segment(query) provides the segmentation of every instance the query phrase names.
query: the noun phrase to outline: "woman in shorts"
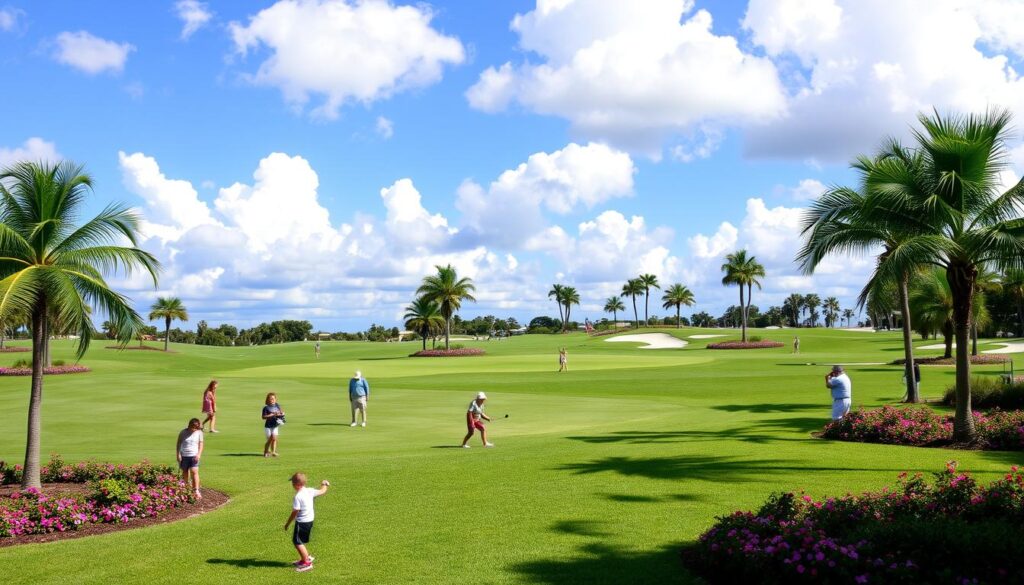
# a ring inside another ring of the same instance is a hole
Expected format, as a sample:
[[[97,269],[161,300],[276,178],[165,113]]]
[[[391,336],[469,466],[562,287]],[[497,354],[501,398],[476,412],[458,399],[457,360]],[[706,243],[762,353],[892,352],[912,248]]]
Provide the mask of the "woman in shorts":
[[[182,472],[182,480],[187,486],[191,483],[191,488],[197,498],[201,499],[199,471],[200,460],[204,447],[202,426],[198,418],[192,418],[189,422],[187,427],[179,433],[176,445],[176,456],[179,467]]]
[[[203,429],[208,421],[210,423],[210,433],[219,433],[216,429],[216,392],[218,385],[217,380],[211,380],[203,393],[202,406],[202,413],[206,415],[205,420],[202,421],[201,426]]]

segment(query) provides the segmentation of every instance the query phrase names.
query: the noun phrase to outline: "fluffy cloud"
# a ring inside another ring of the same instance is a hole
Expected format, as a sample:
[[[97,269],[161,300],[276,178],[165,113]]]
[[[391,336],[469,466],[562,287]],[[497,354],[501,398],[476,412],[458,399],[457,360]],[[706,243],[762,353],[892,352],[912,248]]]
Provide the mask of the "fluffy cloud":
[[[184,24],[181,34],[181,39],[187,39],[193,34],[205,26],[212,19],[214,15],[205,2],[201,2],[197,0],[179,0],[175,5],[175,10],[178,17]]]
[[[805,179],[800,181],[796,187],[789,190],[793,198],[798,201],[812,201],[817,199],[829,188],[821,182],[815,179]]]
[[[120,73],[123,69],[129,53],[135,50],[134,46],[128,43],[118,43],[97,37],[86,31],[64,32],[57,35],[55,42],[56,47],[52,57],[57,61],[91,75],[107,72]]]
[[[694,139],[692,134],[723,124],[760,121],[774,118],[785,112],[785,95],[772,61],[743,52],[735,38],[713,34],[711,13],[701,9],[691,15],[693,0],[650,0],[639,4],[614,0],[538,0],[534,11],[514,17],[511,27],[519,35],[521,48],[540,57],[541,63],[505,64],[485,70],[476,84],[466,92],[470,104],[477,109],[495,113],[516,102],[530,111],[567,118],[578,133],[657,156],[665,140],[679,133],[708,148],[715,146],[714,129],[710,139]]]
[[[2,7],[0,10],[0,31],[9,32],[20,30],[24,22],[25,12],[19,9],[11,7]]]
[[[381,189],[380,194],[387,212],[385,222],[390,238],[399,242],[416,246],[425,246],[429,244],[441,247],[457,230],[449,228],[447,219],[440,214],[430,214],[421,204],[421,195],[414,185],[411,179],[406,178],[396,182],[388,188]]]
[[[46,141],[38,137],[31,137],[24,142],[21,146],[10,148],[0,147],[0,168],[19,162],[56,162],[63,158],[57,151],[54,143]]]
[[[994,106],[1006,106],[1024,115],[1024,82],[1011,64],[1024,56],[1024,42],[1013,24],[1013,15],[1022,15],[1022,4],[1010,1],[972,2],[965,0],[936,0],[924,12],[915,0],[751,0],[743,23],[754,42],[762,46],[770,57],[795,73],[791,77],[793,94],[786,117],[748,129],[746,152],[752,156],[830,159],[846,159],[858,152],[871,151],[886,134],[903,134],[919,111],[941,110],[978,111]]]
[[[156,236],[166,241],[179,238],[183,233],[198,226],[216,223],[206,203],[199,200],[197,192],[189,181],[169,179],[162,173],[156,160],[141,153],[127,154],[119,151],[118,156],[124,185],[126,189],[142,198],[146,204],[146,220],[144,230],[148,236]]]
[[[383,116],[379,116],[376,120],[375,126],[375,130],[377,134],[386,140],[391,138],[394,133],[393,121]]]
[[[459,190],[456,206],[462,213],[467,232],[480,240],[510,246],[531,237],[546,228],[543,209],[558,214],[567,214],[579,208],[591,208],[612,199],[631,195],[636,169],[629,155],[603,144],[591,143],[583,146],[572,143],[553,153],[537,152],[515,168],[504,172],[485,190],[474,182],[465,182]]]
[[[464,48],[457,38],[443,35],[431,27],[432,13],[426,5],[394,6],[384,0],[281,0],[249,19],[248,24],[233,22],[228,26],[237,51],[242,57],[265,46],[271,54],[249,78],[255,84],[279,87],[287,102],[299,108],[305,106],[312,95],[323,96],[323,102],[313,110],[314,115],[330,119],[336,118],[341,107],[348,101],[372,102],[407,89],[428,86],[441,79],[444,66],[462,63],[465,57]]]

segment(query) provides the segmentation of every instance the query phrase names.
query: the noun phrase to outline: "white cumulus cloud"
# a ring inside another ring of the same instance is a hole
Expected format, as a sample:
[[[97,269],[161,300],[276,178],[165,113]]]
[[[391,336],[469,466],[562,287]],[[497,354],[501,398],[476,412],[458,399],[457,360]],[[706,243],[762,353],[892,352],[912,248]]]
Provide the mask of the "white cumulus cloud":
[[[107,72],[119,73],[123,70],[129,54],[136,48],[128,43],[119,43],[100,38],[86,31],[64,32],[57,35],[55,42],[56,47],[52,57],[57,61],[91,75]]]
[[[207,3],[196,0],[180,0],[175,3],[175,10],[178,17],[183,23],[181,34],[181,39],[187,39],[193,34],[208,24],[214,15]]]
[[[57,150],[55,144],[38,137],[30,137],[21,146],[13,147],[0,147],[0,168],[19,162],[57,162],[63,158]]]
[[[229,28],[237,53],[244,57],[265,48],[269,55],[249,78],[254,84],[278,87],[287,102],[298,108],[304,107],[314,95],[324,99],[313,111],[314,115],[330,119],[337,118],[341,106],[350,101],[369,103],[408,89],[428,86],[440,80],[445,65],[458,65],[465,59],[465,50],[457,38],[440,33],[430,25],[434,15],[427,5],[396,6],[385,0],[281,0],[252,16],[246,24],[231,22]]]

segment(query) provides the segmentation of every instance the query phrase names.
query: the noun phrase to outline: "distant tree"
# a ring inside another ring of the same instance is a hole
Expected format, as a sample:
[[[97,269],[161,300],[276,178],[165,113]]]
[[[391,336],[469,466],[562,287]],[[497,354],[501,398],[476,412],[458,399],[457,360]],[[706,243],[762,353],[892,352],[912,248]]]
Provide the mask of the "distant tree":
[[[747,339],[747,310],[746,306],[752,295],[752,286],[756,285],[761,288],[761,280],[766,274],[763,266],[757,262],[754,256],[748,257],[746,250],[739,250],[726,256],[726,262],[722,265],[721,269],[725,274],[722,280],[723,285],[737,284],[740,290],[740,306],[742,329],[741,338],[744,343]],[[747,300],[744,299],[744,288],[748,291]]]
[[[850,327],[852,319],[855,315],[855,313],[852,309],[848,308],[843,311],[842,316],[846,319],[847,323],[847,327]]]
[[[804,305],[808,312],[809,323],[811,327],[816,327],[818,314],[816,310],[821,304],[820,297],[816,294],[812,293],[804,296]]]
[[[615,323],[615,327],[617,327],[617,312],[626,310],[621,298],[622,297],[614,296],[608,298],[603,308],[603,312],[609,312],[613,313],[613,320]]]
[[[456,270],[451,264],[444,266],[436,266],[437,273],[424,278],[422,283],[416,292],[428,300],[438,303],[441,313],[445,320],[445,346],[446,350],[450,348],[450,326],[452,317],[461,306],[463,301],[476,301],[472,294],[476,290],[471,278],[459,278]]]
[[[657,277],[652,274],[642,274],[636,279],[643,284],[645,299],[645,321],[649,321],[648,313],[650,292],[651,287],[660,289]]]
[[[548,298],[556,301],[559,313],[559,320],[564,323],[567,319],[563,315],[564,297],[563,290],[565,285],[559,284],[553,284],[551,289],[548,292]]]
[[[694,305],[695,301],[694,295],[690,289],[680,283],[676,283],[667,288],[662,296],[663,308],[668,309],[672,307],[676,307],[676,325],[678,329],[681,326],[680,321],[680,314],[681,306],[685,305],[689,307]]]
[[[159,297],[151,307],[148,320],[165,319],[165,351],[169,351],[169,333],[172,320],[188,321],[188,316],[187,309],[182,303],[181,299],[174,297]]]
[[[441,314],[439,304],[420,296],[415,299],[407,308],[404,316],[406,328],[420,333],[423,342],[422,347],[426,351],[426,341],[431,332],[441,330],[444,326],[445,320]]]
[[[580,301],[580,295],[574,287],[567,286],[562,288],[562,302],[565,308],[563,327],[563,331],[567,331],[567,326],[570,319],[571,309],[572,305],[579,305]]]
[[[833,296],[825,299],[823,306],[825,313],[826,327],[833,327],[840,313],[840,307],[838,299]]]
[[[700,311],[702,312],[694,313],[691,317],[691,322],[694,326],[701,327],[706,327],[714,323],[715,319],[708,313],[704,311]]]
[[[636,304],[636,296],[644,293],[645,288],[642,282],[637,279],[629,279],[623,287],[622,292],[622,296],[628,296],[631,298],[634,310],[634,326],[638,328],[639,324],[638,314]]]

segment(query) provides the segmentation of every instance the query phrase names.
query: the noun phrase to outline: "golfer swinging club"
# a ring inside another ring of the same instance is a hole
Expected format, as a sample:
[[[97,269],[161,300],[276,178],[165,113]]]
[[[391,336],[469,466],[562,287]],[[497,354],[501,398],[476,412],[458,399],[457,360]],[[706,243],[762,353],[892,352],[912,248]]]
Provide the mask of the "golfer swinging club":
[[[476,397],[469,405],[466,415],[466,419],[468,430],[462,444],[462,448],[470,448],[469,441],[475,431],[479,429],[482,442],[484,447],[493,447],[494,445],[487,441],[486,429],[481,420],[492,421],[483,411],[485,402],[488,396],[483,392],[479,392]]]

